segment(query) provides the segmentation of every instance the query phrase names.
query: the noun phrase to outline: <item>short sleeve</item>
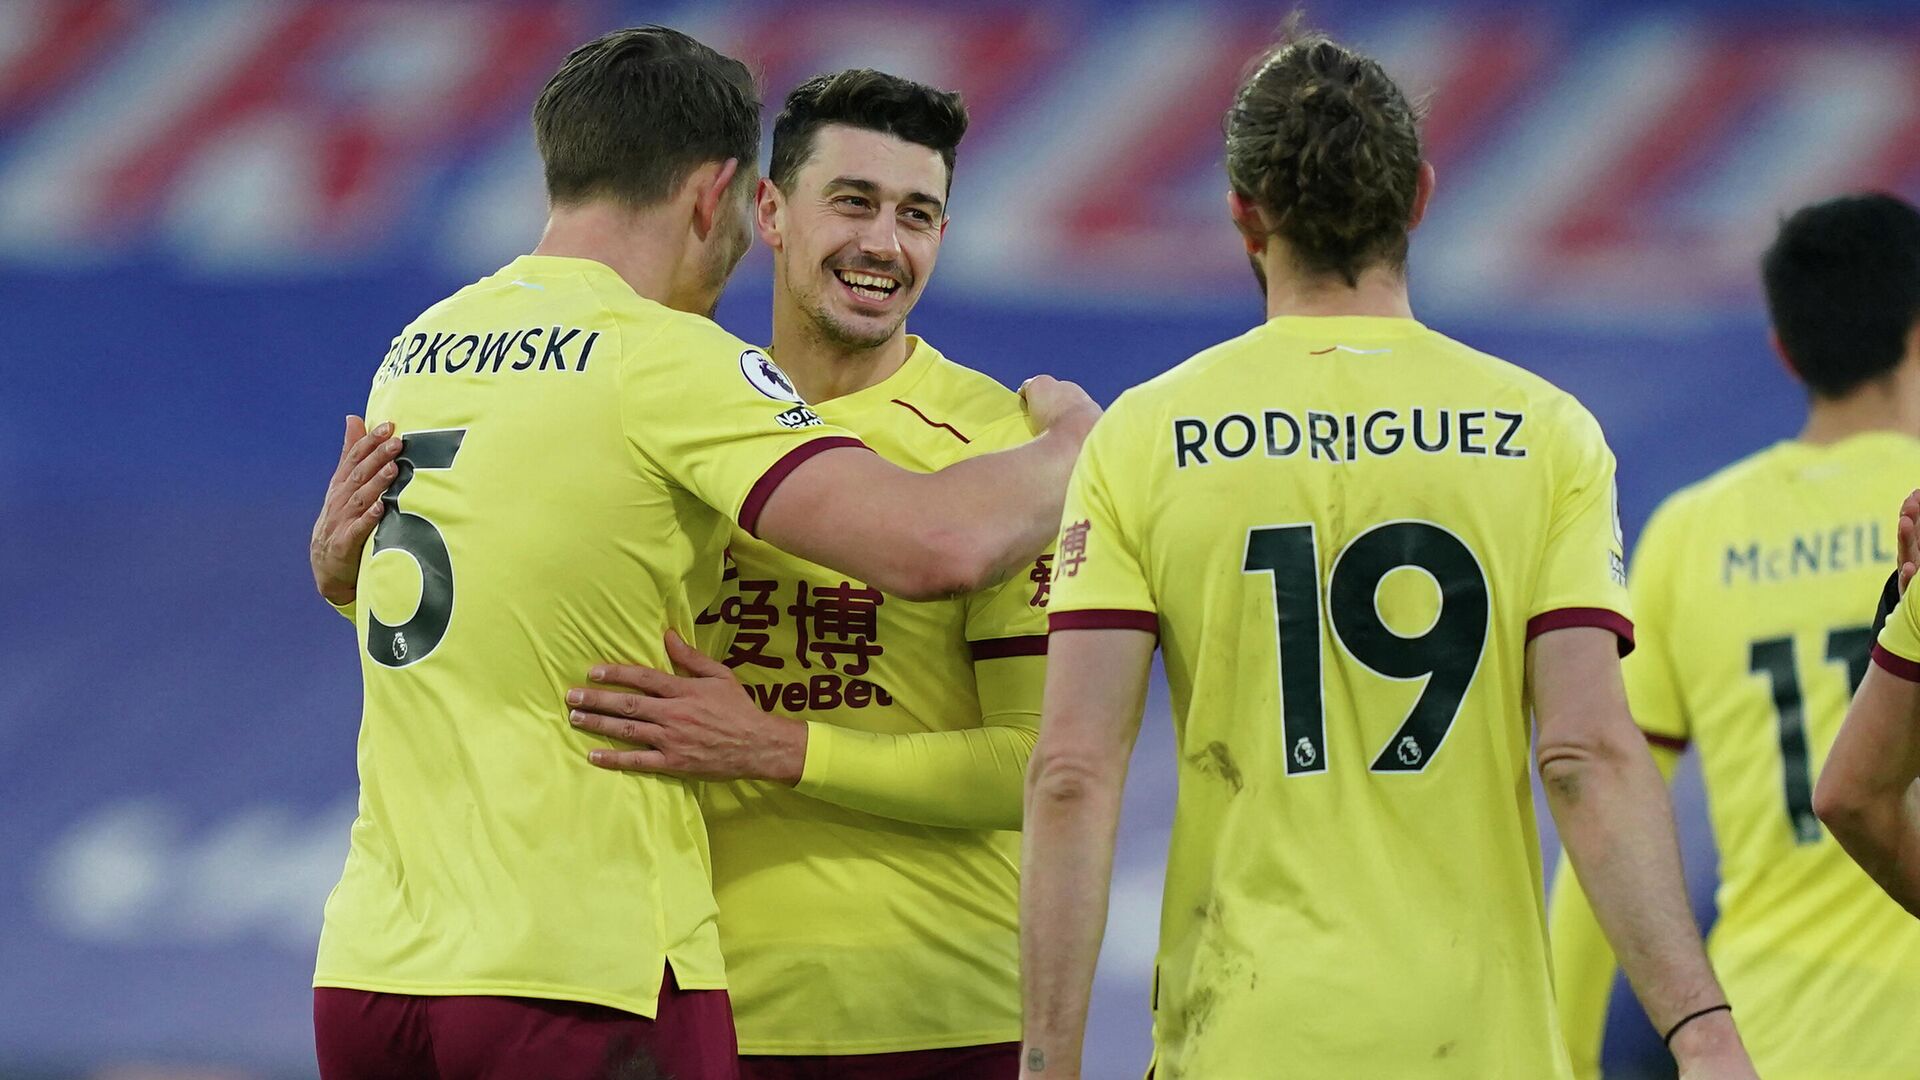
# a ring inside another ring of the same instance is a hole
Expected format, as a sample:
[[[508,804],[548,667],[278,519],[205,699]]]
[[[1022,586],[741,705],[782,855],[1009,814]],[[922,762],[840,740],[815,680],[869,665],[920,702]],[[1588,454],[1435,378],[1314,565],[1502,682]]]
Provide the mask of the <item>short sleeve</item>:
[[[990,589],[972,595],[967,600],[966,635],[970,652],[976,661],[1022,655],[1043,655],[1046,650],[1046,612],[1051,590],[1055,555],[1050,551],[1038,557],[1025,571]]]
[[[1159,633],[1157,609],[1146,573],[1139,514],[1132,504],[1146,495],[1140,474],[1126,466],[1129,443],[1122,399],[1099,420],[1082,451],[1069,484],[1061,532],[1057,544],[1048,614],[1049,630],[1121,628]],[[1112,476],[1129,476],[1131,481],[1120,491],[1111,481]]]
[[[1558,427],[1553,459],[1553,493],[1543,557],[1529,613],[1527,639],[1548,631],[1577,626],[1606,628],[1618,635],[1621,655],[1631,652],[1634,641],[1626,579],[1623,538],[1618,516],[1614,459],[1597,422],[1585,409],[1571,402]]]
[[[1908,681],[1920,683],[1920,600],[1920,587],[1910,586],[1886,620],[1871,654],[1873,662],[1887,672]]]
[[[1635,651],[1622,663],[1631,714],[1651,743],[1676,751],[1685,750],[1689,737],[1689,724],[1678,664],[1673,648],[1679,636],[1676,631],[1678,560],[1684,557],[1686,536],[1677,510],[1663,506],[1650,520],[1635,550],[1629,578],[1629,597],[1635,619]]]
[[[712,324],[690,327],[677,321],[640,344],[623,366],[622,415],[628,440],[661,474],[705,504],[731,517],[747,533],[755,536],[759,515],[770,495],[791,472],[815,454],[830,449],[865,445],[851,433],[824,423],[765,352],[745,344]]]

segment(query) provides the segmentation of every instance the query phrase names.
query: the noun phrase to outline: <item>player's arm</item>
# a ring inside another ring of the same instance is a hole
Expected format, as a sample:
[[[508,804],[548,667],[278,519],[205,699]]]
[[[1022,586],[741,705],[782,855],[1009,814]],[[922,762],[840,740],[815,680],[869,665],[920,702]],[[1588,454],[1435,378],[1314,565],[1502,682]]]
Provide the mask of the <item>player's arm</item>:
[[[1601,1052],[1617,961],[1567,854],[1562,850],[1549,909],[1549,930],[1556,999],[1562,1030],[1575,1071],[1580,1080],[1601,1080]],[[1681,752],[1658,744],[1651,745],[1656,767],[1669,785]]]
[[[393,425],[385,421],[368,432],[360,416],[347,416],[344,441],[338,462],[324,495],[322,508],[310,537],[310,563],[318,593],[344,615],[352,617],[362,550],[385,509],[380,497],[396,476],[395,460],[402,451],[402,440],[391,437]]]
[[[666,650],[678,674],[638,666],[604,665],[589,674],[598,685],[575,687],[568,694],[575,727],[637,745],[635,750],[593,750],[589,761],[610,770],[663,773],[713,781],[749,779],[787,784],[814,798],[891,819],[933,826],[978,829],[1018,829],[1021,821],[1021,787],[1037,731],[1042,656],[1011,657],[990,662],[1006,666],[996,683],[1007,694],[982,693],[983,726],[960,730],[898,734],[857,731],[822,722],[802,721],[763,710],[748,695],[732,671],[669,632]]]
[[[1024,1014],[1022,1076],[1045,1080],[1077,1079],[1094,973],[1104,931],[1123,784],[1141,720],[1155,635],[1138,629],[1063,630],[1050,635],[1043,726],[1028,773],[1021,878],[1021,938]]]
[[[978,660],[974,665],[982,715],[980,727],[894,735],[863,731],[810,721],[802,775],[795,789],[820,800],[886,818],[925,825],[972,829],[1012,830],[1021,828],[1024,783],[1038,733],[1046,660],[1042,655],[1020,655]]]
[[[1753,1075],[1729,1011],[1700,1013],[1727,1001],[1709,964],[1686,897],[1677,840],[1666,787],[1627,708],[1615,633],[1598,627],[1574,626],[1541,633],[1530,642],[1527,656],[1528,682],[1539,730],[1536,759],[1549,804],[1564,845],[1598,920],[1655,1028],[1674,1034],[1669,1045],[1684,1075],[1747,1077]]]
[[[1842,846],[1896,901],[1920,916],[1920,795],[1914,782],[1920,777],[1920,660],[1920,598],[1909,588],[1887,620],[1872,653],[1873,663],[1854,697],[1842,727],[1821,770],[1814,794],[1814,810]],[[1903,543],[1909,531],[1915,496],[1903,508]]]
[[[1060,518],[1064,493],[1077,453],[1100,411],[1078,386],[1040,376],[1023,389],[1033,421],[1044,433],[1019,448],[969,458],[930,475],[900,468],[871,453],[853,448],[830,449],[810,456],[781,480],[746,528],[776,546],[910,600],[936,599],[977,591],[1003,580],[1039,555],[1052,540]]]
[[[1630,709],[1646,740],[1662,779],[1669,784],[1690,732],[1685,700],[1672,648],[1685,640],[1676,630],[1675,567],[1681,565],[1690,537],[1680,505],[1661,506],[1647,525],[1634,555],[1629,590],[1638,646],[1621,663]],[[1563,1033],[1576,1074],[1584,1080],[1599,1080],[1603,1037],[1617,962],[1567,855],[1562,851],[1549,911],[1549,927],[1556,995]]]

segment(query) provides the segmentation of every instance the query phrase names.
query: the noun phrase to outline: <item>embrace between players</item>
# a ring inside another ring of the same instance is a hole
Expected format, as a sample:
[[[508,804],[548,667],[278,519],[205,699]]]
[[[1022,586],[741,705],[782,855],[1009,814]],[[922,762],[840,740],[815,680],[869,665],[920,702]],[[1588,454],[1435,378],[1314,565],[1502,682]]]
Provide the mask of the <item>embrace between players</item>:
[[[342,881],[328,901],[315,978],[315,1033],[323,1078],[1077,1078],[1124,777],[1157,647],[1172,687],[1180,777],[1153,994],[1154,1077],[1567,1077],[1597,1067],[1597,1022],[1557,1012],[1529,770],[1536,765],[1584,895],[1558,889],[1567,941],[1592,940],[1594,979],[1611,984],[1609,943],[1687,1078],[1754,1077],[1730,1001],[1769,1076],[1895,1077],[1919,1061],[1920,931],[1819,833],[1818,809],[1882,881],[1920,875],[1898,806],[1920,688],[1873,673],[1861,692],[1882,710],[1849,724],[1847,784],[1810,776],[1846,702],[1807,679],[1796,762],[1810,794],[1791,841],[1826,852],[1804,875],[1879,920],[1862,956],[1881,999],[1804,1000],[1777,978],[1721,988],[1690,917],[1662,776],[1647,748],[1697,733],[1716,784],[1706,721],[1678,702],[1713,665],[1679,622],[1695,618],[1756,639],[1727,697],[1770,686],[1760,730],[1725,733],[1782,751],[1796,608],[1767,600],[1645,598],[1638,557],[1630,610],[1610,451],[1588,411],[1549,383],[1415,322],[1405,286],[1408,239],[1434,191],[1410,104],[1374,61],[1315,34],[1291,31],[1244,80],[1226,120],[1229,208],[1265,296],[1267,322],[1123,394],[1104,415],[1076,386],[1037,376],[1016,396],[904,330],[937,260],[965,112],[955,95],[866,69],[821,76],[792,92],[776,122],[768,177],[758,179],[759,102],[745,67],[674,30],[648,26],[609,34],[570,54],[533,109],[551,214],[537,249],[434,306],[396,337],[348,434],[311,545],[318,590],[355,623],[364,677],[360,808]],[[1808,432],[1758,495],[1777,516],[1797,482],[1820,528],[1834,488],[1879,514],[1920,471],[1919,235],[1874,219],[1861,243],[1906,246],[1906,332],[1886,363],[1841,377],[1811,372],[1783,323],[1781,351],[1845,430]],[[755,231],[775,256],[773,339],[763,351],[707,318]],[[1672,712],[1634,724],[1621,671],[1645,604],[1639,651],[1686,657]],[[1888,625],[1883,671],[1920,679],[1920,616],[1903,602]],[[1864,1049],[1860,1071],[1778,1071],[1832,1044]],[[1705,521],[1663,529],[1675,546],[1718,540]],[[1904,403],[1891,421],[1854,400],[1862,387]],[[1836,262],[1805,256],[1803,268],[1826,287]],[[1838,580],[1805,591],[1845,605]],[[1882,577],[1890,551],[1853,569]],[[1855,200],[1832,212],[1893,214]]]

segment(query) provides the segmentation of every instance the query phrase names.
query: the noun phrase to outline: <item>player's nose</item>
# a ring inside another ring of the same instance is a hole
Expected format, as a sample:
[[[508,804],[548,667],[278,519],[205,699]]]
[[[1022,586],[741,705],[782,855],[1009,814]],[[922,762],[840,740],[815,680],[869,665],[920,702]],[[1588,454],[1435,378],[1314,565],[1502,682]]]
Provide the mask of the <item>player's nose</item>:
[[[864,222],[858,237],[859,250],[866,256],[897,262],[901,249],[897,225],[890,215],[879,214]]]

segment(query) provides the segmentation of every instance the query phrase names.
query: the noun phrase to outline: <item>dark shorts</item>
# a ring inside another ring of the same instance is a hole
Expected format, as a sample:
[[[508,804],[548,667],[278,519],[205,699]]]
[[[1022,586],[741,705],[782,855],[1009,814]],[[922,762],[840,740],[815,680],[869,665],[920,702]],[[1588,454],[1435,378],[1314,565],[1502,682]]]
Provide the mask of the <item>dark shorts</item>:
[[[315,990],[314,1023],[321,1080],[739,1080],[736,1038],[729,1001],[725,990],[680,990],[670,968],[662,987],[656,1020],[587,1003],[491,996],[415,996],[323,987]]]
[[[955,1048],[860,1055],[818,1056],[745,1056],[740,1059],[740,1080],[1015,1080],[1019,1072],[1019,1043],[1011,1042]]]

